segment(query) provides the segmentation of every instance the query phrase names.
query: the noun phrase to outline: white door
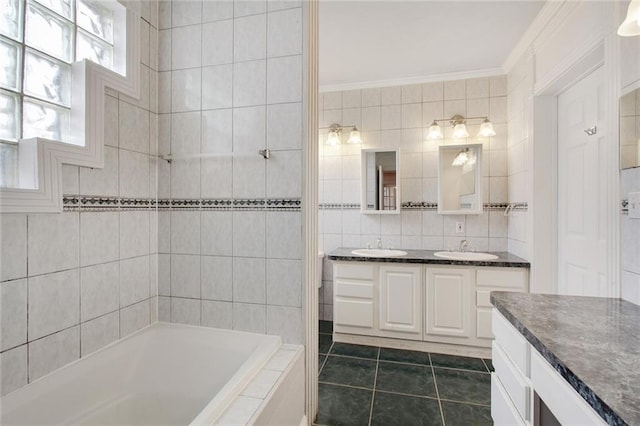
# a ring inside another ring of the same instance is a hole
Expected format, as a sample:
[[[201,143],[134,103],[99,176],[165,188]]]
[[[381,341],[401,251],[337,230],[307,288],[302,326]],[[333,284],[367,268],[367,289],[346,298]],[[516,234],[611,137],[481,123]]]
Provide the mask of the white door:
[[[426,307],[425,316],[426,324],[425,334],[435,336],[447,336],[469,338],[471,326],[470,322],[471,308],[470,301],[475,271],[469,269],[455,268],[426,268]]]
[[[562,294],[600,296],[608,296],[606,207],[605,186],[607,181],[603,162],[607,157],[608,143],[603,126],[604,122],[604,90],[603,71],[601,67],[559,95],[558,102],[558,292]]]
[[[407,339],[422,339],[422,295],[421,266],[380,266],[380,318],[379,323],[380,335],[391,337],[395,334]]]

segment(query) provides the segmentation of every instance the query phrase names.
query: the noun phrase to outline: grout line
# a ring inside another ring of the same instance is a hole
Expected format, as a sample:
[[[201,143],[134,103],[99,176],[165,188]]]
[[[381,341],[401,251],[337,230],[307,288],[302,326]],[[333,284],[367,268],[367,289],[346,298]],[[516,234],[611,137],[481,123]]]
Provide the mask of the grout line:
[[[441,399],[441,401],[451,402],[461,404],[471,405],[481,407],[491,407],[491,405],[483,404],[472,402],[455,400],[451,399],[443,398],[445,399]]]
[[[491,370],[485,360],[486,359],[481,358],[482,361],[486,368],[489,373],[491,373]]]
[[[431,354],[429,352],[429,359],[431,364],[432,376],[433,380],[439,407],[440,411],[441,419],[443,426],[446,426],[443,409],[442,402],[440,398],[439,391],[438,387],[435,373],[431,358]]]
[[[434,400],[438,400],[438,398],[431,396],[410,394],[401,392],[391,391],[382,390],[378,390],[375,392],[384,393],[405,396],[410,397],[427,399]]]
[[[330,382],[319,381],[319,383],[325,384],[328,385],[343,387],[354,389],[364,390],[369,391],[373,391],[373,389],[359,386],[357,386],[342,384]]]
[[[380,352],[380,347],[377,348],[376,367],[372,392],[370,410],[369,421],[368,425],[371,426],[373,414],[374,405],[376,389],[379,362]]]
[[[459,368],[448,367],[436,366],[432,366],[434,369],[447,370],[462,371],[460,372],[477,373],[486,375],[491,373],[490,372],[484,371],[474,370]]]

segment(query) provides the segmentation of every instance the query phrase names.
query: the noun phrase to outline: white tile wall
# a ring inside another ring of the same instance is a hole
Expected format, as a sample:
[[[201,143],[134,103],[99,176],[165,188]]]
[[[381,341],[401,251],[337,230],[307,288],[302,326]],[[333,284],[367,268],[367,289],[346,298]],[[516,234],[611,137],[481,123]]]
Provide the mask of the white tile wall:
[[[499,134],[493,138],[469,138],[468,143],[483,143],[485,202],[508,202],[508,171],[506,145],[498,143],[507,140],[506,109],[506,76],[467,80],[323,93],[320,120],[324,127],[334,122],[359,125],[364,141],[362,148],[379,148],[400,149],[402,201],[437,202],[438,142],[425,141],[425,133],[432,121],[457,114],[489,116]],[[402,211],[400,215],[385,216],[363,215],[357,210],[320,210],[320,244],[323,251],[328,252],[339,246],[364,246],[375,243],[377,238],[382,238],[385,245],[408,248],[437,250],[456,245],[463,237],[470,241],[471,245],[480,250],[507,251],[507,224],[500,212],[486,212],[478,216],[472,215],[444,219],[434,211]],[[326,133],[320,137],[320,203],[360,203],[360,147],[341,145],[333,148],[323,144]],[[324,277],[323,318],[331,321],[332,303],[331,278]],[[457,235],[454,231],[455,220],[465,222],[466,233]]]
[[[157,226],[151,223],[159,217],[146,211],[84,211],[56,214],[0,215],[0,286],[1,324],[0,334],[1,394],[6,394],[24,385],[155,321],[156,313],[157,276]],[[109,89],[105,102],[105,167],[101,169],[65,167],[63,189],[68,195],[156,198],[155,169],[157,148],[158,66],[167,62],[158,60],[158,2],[143,2],[141,65],[141,99],[132,99]],[[162,48],[171,35],[162,32]]]

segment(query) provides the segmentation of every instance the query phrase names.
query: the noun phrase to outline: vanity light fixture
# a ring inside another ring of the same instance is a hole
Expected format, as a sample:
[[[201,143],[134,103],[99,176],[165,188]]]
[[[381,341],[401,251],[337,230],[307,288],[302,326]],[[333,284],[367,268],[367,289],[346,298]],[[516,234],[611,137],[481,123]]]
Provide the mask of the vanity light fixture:
[[[343,129],[347,128],[351,128],[347,142],[347,143],[352,144],[362,144],[363,142],[359,129],[354,125],[343,126],[339,124],[335,123],[328,128],[329,132],[325,143],[331,146],[335,146],[341,144],[341,134]]]
[[[480,126],[478,137],[488,137],[496,135],[491,122],[486,116],[480,117],[464,117],[461,115],[455,115],[449,119],[435,119],[430,126],[427,136],[427,140],[442,139],[443,137],[443,132],[438,122],[443,122],[448,121],[453,128],[452,138],[457,139],[469,137],[469,134],[466,125],[467,120],[483,120]]]
[[[454,158],[453,163],[452,161],[452,166],[462,166],[469,162],[469,148],[463,148]]]
[[[640,0],[632,0],[628,7],[626,18],[617,30],[617,35],[625,37],[636,36],[640,35]]]

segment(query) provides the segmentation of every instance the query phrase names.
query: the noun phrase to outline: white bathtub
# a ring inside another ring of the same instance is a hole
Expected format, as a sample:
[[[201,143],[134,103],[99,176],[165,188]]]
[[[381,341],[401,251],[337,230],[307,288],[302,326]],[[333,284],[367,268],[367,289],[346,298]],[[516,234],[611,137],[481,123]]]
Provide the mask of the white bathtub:
[[[278,337],[175,324],[157,323],[145,329],[5,396],[1,401],[1,424],[41,425],[46,424],[123,425],[157,425],[212,424],[245,386],[279,348],[282,340]]]

